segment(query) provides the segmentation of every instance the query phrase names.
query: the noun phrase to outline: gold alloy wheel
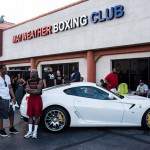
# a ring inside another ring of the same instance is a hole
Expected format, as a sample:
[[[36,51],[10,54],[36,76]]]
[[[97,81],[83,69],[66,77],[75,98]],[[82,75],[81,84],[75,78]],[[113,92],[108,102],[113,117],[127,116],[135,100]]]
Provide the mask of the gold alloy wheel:
[[[150,127],[150,112],[148,112],[146,116],[146,124],[149,129]]]
[[[45,124],[47,128],[51,131],[55,131],[56,132],[61,130],[65,127],[65,123],[66,121],[64,113],[62,111],[58,110],[54,109],[56,110],[52,110],[47,113],[45,117]]]

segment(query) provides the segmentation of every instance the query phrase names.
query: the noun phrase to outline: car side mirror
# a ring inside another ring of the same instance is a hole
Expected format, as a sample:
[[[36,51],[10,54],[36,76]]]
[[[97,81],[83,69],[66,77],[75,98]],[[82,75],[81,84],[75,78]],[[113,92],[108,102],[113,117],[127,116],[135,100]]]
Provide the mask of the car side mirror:
[[[116,99],[112,93],[109,93],[109,96],[108,96],[110,100],[115,100]]]

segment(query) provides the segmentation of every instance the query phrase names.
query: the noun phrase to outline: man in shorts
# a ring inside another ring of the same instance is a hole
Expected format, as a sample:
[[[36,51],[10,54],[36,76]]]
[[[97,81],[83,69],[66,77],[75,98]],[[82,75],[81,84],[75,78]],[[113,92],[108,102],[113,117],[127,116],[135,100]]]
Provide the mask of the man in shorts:
[[[38,126],[42,112],[43,105],[41,96],[42,94],[43,81],[38,77],[38,73],[37,70],[31,70],[30,77],[30,78],[27,82],[26,91],[29,95],[29,97],[27,97],[27,115],[29,116],[28,125],[28,131],[24,137],[24,138],[28,138],[32,137],[33,138],[37,138],[37,132]]]
[[[14,112],[10,104],[10,103],[14,103],[15,104],[16,102],[15,97],[11,84],[10,78],[6,73],[7,70],[5,65],[0,64],[0,136],[5,137],[7,137],[8,136],[3,127],[3,119],[7,119],[9,118],[10,123],[9,132],[15,134],[19,132],[14,128]]]

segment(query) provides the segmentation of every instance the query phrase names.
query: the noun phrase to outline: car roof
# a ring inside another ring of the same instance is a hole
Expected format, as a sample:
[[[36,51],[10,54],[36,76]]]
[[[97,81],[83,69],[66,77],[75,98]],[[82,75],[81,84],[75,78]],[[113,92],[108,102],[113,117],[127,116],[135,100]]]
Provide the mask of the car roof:
[[[74,83],[69,83],[58,85],[51,87],[43,89],[43,91],[51,90],[54,89],[63,88],[64,89],[78,86],[95,86],[96,84],[95,83],[87,82],[72,82]]]
[[[95,86],[97,84],[90,82],[75,82],[71,83],[72,88],[74,86],[88,86],[86,85],[91,86]]]

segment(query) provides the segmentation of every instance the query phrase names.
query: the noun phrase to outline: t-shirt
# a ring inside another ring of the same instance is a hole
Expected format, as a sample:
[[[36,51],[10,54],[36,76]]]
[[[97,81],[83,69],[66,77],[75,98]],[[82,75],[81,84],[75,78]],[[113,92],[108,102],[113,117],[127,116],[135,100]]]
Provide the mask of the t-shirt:
[[[145,84],[141,85],[138,85],[136,92],[137,90],[137,92],[144,93],[148,92],[148,86]]]
[[[71,75],[71,79],[70,77],[71,82],[79,82],[80,80],[80,72],[78,71],[73,72]]]
[[[45,73],[44,76],[45,81],[46,79],[46,83],[47,87],[55,86],[54,85],[55,75],[52,73]]]
[[[118,87],[118,93],[123,96],[126,94],[128,94],[128,87],[127,83],[120,83]]]
[[[6,74],[4,78],[3,79],[0,75],[0,97],[4,98],[2,99],[10,100],[11,98],[9,91],[9,85],[11,84],[10,77],[7,75]]]
[[[108,74],[105,78],[105,79],[107,82],[107,89],[110,90],[114,88],[117,88],[118,84],[118,75],[117,74],[112,72],[113,73]]]

